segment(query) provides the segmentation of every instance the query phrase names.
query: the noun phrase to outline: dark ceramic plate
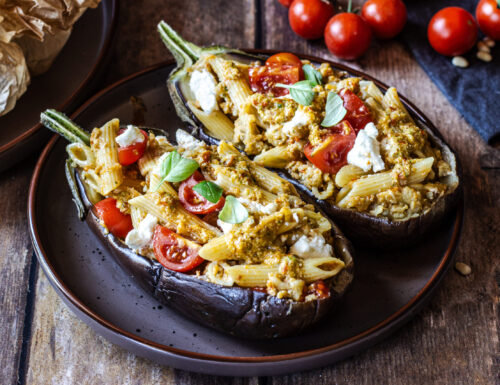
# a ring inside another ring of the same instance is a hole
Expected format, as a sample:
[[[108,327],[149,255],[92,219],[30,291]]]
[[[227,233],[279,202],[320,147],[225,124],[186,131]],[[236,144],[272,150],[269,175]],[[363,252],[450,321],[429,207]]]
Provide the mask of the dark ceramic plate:
[[[100,88],[98,82],[101,67],[104,62],[111,42],[114,29],[117,10],[117,0],[103,0],[97,9],[90,9],[78,20],[68,41],[48,71],[44,74],[33,78],[26,92],[18,101],[14,109],[4,116],[0,117],[0,172],[6,169],[42,147],[50,137],[47,131],[38,123],[40,111],[50,107],[64,111],[71,112],[87,98],[91,95],[92,89]]]
[[[462,218],[462,206],[450,215],[439,229],[427,238],[420,246],[407,250],[388,253],[375,252],[357,247],[355,282],[339,308],[316,327],[297,337],[258,342],[238,339],[201,326],[164,307],[134,284],[133,277],[127,275],[110,256],[84,222],[79,222],[64,175],[65,141],[54,137],[45,149],[37,165],[31,184],[29,198],[29,216],[31,236],[40,263],[49,280],[63,300],[78,316],[98,333],[115,343],[135,353],[166,365],[193,371],[222,375],[273,375],[309,369],[332,363],[361,351],[384,338],[413,317],[430,296],[451,264],[460,233]],[[96,127],[117,116],[123,122],[130,122],[134,114],[129,100],[131,96],[141,97],[146,105],[145,124],[170,131],[183,126],[176,115],[165,86],[165,80],[172,69],[172,64],[164,64],[144,71],[121,81],[98,94],[78,110],[73,118],[84,127]]]

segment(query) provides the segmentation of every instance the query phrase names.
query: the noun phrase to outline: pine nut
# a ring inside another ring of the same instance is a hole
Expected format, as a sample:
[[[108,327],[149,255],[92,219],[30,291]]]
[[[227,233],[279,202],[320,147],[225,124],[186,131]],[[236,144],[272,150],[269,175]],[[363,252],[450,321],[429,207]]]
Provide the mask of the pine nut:
[[[490,48],[485,42],[481,41],[477,43],[477,47],[479,51],[490,53]]]
[[[495,46],[495,41],[492,39],[488,37],[485,37],[483,40],[483,41],[487,46],[491,48]]]
[[[479,51],[476,56],[481,60],[486,62],[490,62],[492,59],[492,58],[491,54],[486,52],[480,51]]]
[[[464,57],[460,56],[455,56],[454,58],[453,56],[452,63],[453,65],[458,67],[465,68],[469,66],[469,64],[467,60]]]
[[[455,265],[455,269],[461,274],[464,276],[470,275],[472,271],[469,265],[466,264],[461,262],[457,262]]]

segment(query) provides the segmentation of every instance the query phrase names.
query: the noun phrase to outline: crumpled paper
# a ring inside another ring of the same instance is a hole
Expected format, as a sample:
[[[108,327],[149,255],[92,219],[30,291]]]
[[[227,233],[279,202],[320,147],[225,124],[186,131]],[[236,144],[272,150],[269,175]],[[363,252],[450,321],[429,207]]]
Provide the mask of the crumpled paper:
[[[0,42],[0,116],[4,115],[14,108],[15,105],[18,98],[25,92],[30,81],[30,76],[22,50],[17,44],[13,43]]]
[[[4,53],[4,59],[0,58],[0,116],[12,109],[17,99],[24,93],[29,82],[29,74],[25,74],[27,65],[32,77],[41,74],[48,70],[70,36],[73,25],[87,8],[95,8],[101,0],[0,0],[0,42],[3,43],[0,50],[0,54]],[[25,56],[21,59],[18,54],[21,49]]]

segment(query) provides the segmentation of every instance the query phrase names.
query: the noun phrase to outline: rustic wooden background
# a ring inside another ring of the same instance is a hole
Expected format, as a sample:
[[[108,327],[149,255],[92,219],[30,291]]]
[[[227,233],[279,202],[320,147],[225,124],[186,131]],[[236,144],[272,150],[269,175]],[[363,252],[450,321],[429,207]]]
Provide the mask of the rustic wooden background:
[[[380,344],[354,357],[326,368],[287,376],[260,378],[230,378],[206,376],[163,367],[128,353],[96,335],[67,309],[52,289],[37,264],[28,234],[26,214],[26,196],[31,175],[37,156],[33,156],[0,176],[0,384],[157,384],[250,384],[254,385],[313,384],[500,384],[499,325],[499,292],[500,160],[499,151],[486,145],[438,90],[399,41],[374,44],[363,58],[353,65],[397,88],[437,123],[448,142],[455,148],[463,164],[466,208],[464,228],[456,259],[472,266],[472,274],[466,277],[451,269],[429,305],[404,328]],[[275,0],[211,0],[149,0],[145,1],[121,0],[116,43],[103,87],[126,75],[170,57],[154,31],[157,21],[164,19],[189,39],[201,44],[217,42],[236,47],[273,48],[332,58],[321,41],[307,42],[295,36],[288,26],[286,9]]]

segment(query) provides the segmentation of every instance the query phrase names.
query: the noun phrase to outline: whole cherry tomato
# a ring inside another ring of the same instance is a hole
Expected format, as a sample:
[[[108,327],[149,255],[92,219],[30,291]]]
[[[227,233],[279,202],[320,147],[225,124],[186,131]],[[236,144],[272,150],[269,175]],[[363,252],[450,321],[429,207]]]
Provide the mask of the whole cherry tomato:
[[[307,144],[304,149],[304,154],[311,163],[325,173],[336,174],[347,162],[347,155],[354,145],[356,134],[353,128],[347,120],[343,120],[340,124],[336,126],[332,129],[332,133],[325,137],[322,143],[314,147],[310,144]]]
[[[478,33],[478,28],[472,15],[464,9],[459,7],[447,7],[437,12],[432,18],[429,24],[427,33],[429,42],[435,51],[443,55],[450,56],[462,55],[471,49],[474,45],[477,39]]]
[[[287,94],[290,92],[285,88],[279,87],[275,87],[275,83],[293,84],[304,78],[302,64],[298,57],[290,53],[278,53],[268,58],[264,66],[258,66],[250,67],[249,72],[249,80],[251,88],[254,92],[267,93],[265,92],[271,91],[274,96],[282,96]]]
[[[288,8],[292,4],[294,0],[278,0],[282,5]]]
[[[478,22],[480,28],[484,34],[495,40],[500,40],[500,0],[481,0],[478,4],[476,10],[476,18]]]
[[[117,203],[116,199],[110,197],[100,201],[95,204],[94,207],[96,211],[98,216],[104,223],[107,229],[114,235],[120,238],[125,238],[127,235],[133,228],[132,220],[130,215],[122,213],[117,207],[116,204]]]
[[[120,165],[126,166],[132,164],[142,157],[146,149],[148,136],[146,132],[142,130],[140,130],[144,136],[144,140],[140,142],[136,142],[128,146],[124,147],[118,147],[118,157]],[[125,131],[125,129],[120,129],[118,133],[119,135]]]
[[[375,36],[382,39],[389,39],[394,37],[401,32],[406,22],[407,16],[406,7],[402,0],[369,0],[362,6],[362,16],[370,26]]]
[[[195,171],[189,178],[181,183],[178,191],[179,199],[186,210],[192,213],[199,214],[206,214],[223,208],[225,200],[222,196],[216,204],[209,201],[201,195],[194,191],[193,187],[205,179],[199,171]]]
[[[370,26],[359,16],[353,13],[339,13],[331,18],[326,27],[324,32],[325,42],[329,50],[337,57],[348,60],[353,60],[363,55],[370,45],[372,34]]]
[[[294,0],[289,9],[289,22],[292,29],[297,35],[306,39],[318,39],[323,35],[327,22],[335,13],[332,5],[328,2],[324,0]]]
[[[153,236],[153,248],[155,256],[159,263],[168,269],[180,272],[185,272],[191,270],[201,264],[204,260],[198,256],[198,249],[187,243],[187,241],[174,232],[167,228],[162,226],[157,226]]]

